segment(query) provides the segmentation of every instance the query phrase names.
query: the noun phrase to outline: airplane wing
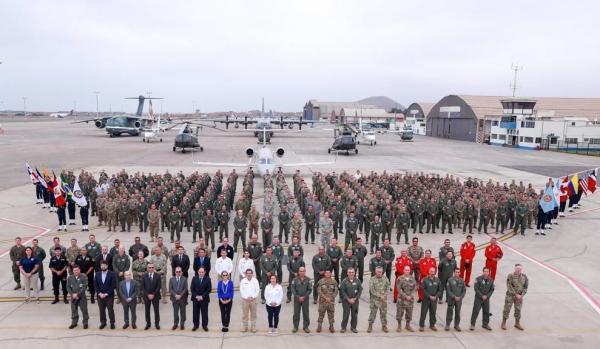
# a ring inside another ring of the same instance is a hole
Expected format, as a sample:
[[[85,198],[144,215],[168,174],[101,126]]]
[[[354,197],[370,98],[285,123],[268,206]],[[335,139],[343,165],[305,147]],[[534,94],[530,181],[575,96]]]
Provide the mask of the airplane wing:
[[[293,163],[283,163],[278,166],[279,167],[292,167],[311,166],[315,166],[330,165],[335,164],[335,161],[330,161],[326,162],[313,162]]]
[[[195,165],[205,166],[218,167],[239,167],[244,168],[249,167],[253,167],[255,166],[251,163],[228,163],[208,162],[201,162],[197,161],[199,162],[194,162]]]
[[[94,122],[98,120],[101,120],[105,122],[107,120],[111,118],[112,118],[112,116],[108,116],[108,117],[97,118],[93,118],[84,120],[82,120],[71,122],[71,124],[84,123]]]

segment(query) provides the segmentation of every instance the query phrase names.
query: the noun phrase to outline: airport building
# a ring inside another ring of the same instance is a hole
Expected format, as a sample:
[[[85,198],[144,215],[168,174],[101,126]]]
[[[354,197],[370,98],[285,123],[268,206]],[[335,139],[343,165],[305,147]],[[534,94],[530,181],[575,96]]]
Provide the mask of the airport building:
[[[377,108],[372,105],[362,104],[358,102],[339,102],[323,101],[319,101],[315,99],[311,99],[304,105],[303,112],[303,118],[307,120],[313,120],[330,119],[336,115],[340,115],[342,108],[367,109],[372,109]]]
[[[426,135],[426,118],[430,111],[433,107],[434,103],[417,102],[409,105],[407,109],[404,111],[405,117],[405,122],[406,126],[412,128],[413,134],[420,135]]]
[[[548,142],[576,142],[585,142],[596,139],[600,134],[600,125],[596,124],[600,117],[600,98],[560,98],[548,97],[522,98],[494,96],[450,95],[443,98],[432,107],[426,118],[426,134],[435,137],[494,144],[528,148],[542,147]],[[407,113],[410,113],[410,106]]]

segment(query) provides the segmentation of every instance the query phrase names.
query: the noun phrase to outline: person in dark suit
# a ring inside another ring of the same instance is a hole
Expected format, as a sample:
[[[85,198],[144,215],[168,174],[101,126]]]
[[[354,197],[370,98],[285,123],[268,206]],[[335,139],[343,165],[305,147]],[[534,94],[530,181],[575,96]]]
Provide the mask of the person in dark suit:
[[[174,320],[174,324],[171,330],[176,330],[179,324],[180,329],[184,330],[184,326],[186,319],[186,311],[188,292],[188,287],[187,278],[182,275],[182,271],[180,267],[176,267],[175,272],[175,276],[171,277],[169,284],[169,288],[170,296],[173,308]]]
[[[183,246],[179,246],[177,249],[177,255],[173,256],[171,260],[172,274],[175,275],[176,268],[179,267],[181,268],[182,274],[183,277],[188,278],[188,273],[190,266],[190,260],[188,256],[184,254],[184,250]]]
[[[130,271],[126,271],[124,274],[125,279],[119,283],[119,291],[118,293],[121,299],[121,303],[123,308],[124,318],[124,322],[123,329],[127,329],[129,326],[129,315],[131,315],[131,325],[133,329],[136,329],[136,312],[137,300],[136,295],[138,286],[134,280],[132,280],[132,275]]]
[[[108,265],[106,261],[100,261],[100,272],[96,273],[94,279],[94,287],[96,292],[100,316],[100,329],[104,329],[107,323],[106,312],[108,309],[108,313],[110,322],[110,328],[115,330],[115,318],[113,306],[114,306],[114,300],[116,285],[116,276],[113,271],[108,270]]]
[[[101,250],[101,254],[95,257],[95,269],[94,267],[95,272],[99,272],[101,269],[101,262],[104,261],[106,262],[108,266],[108,270],[113,270],[112,255],[108,252],[108,248],[107,246],[103,246]]]
[[[203,247],[198,250],[198,254],[194,259],[193,270],[194,268],[195,275],[198,275],[198,271],[200,267],[204,268],[205,273],[208,278],[210,273],[211,268],[211,264],[210,257],[206,255],[206,251]]]
[[[147,272],[142,279],[142,289],[145,308],[145,315],[146,325],[145,330],[149,329],[151,325],[150,309],[152,305],[154,311],[155,325],[156,329],[160,330],[160,319],[159,306],[161,295],[161,276],[156,273],[154,264],[149,263],[147,267]]]
[[[207,274],[204,267],[200,267],[197,271],[197,275],[193,277],[190,287],[191,291],[191,298],[193,306],[193,327],[192,331],[196,331],[199,326],[199,322],[200,314],[202,317],[202,327],[204,331],[208,331],[208,308],[210,300],[210,293],[212,289],[212,285],[210,277]]]

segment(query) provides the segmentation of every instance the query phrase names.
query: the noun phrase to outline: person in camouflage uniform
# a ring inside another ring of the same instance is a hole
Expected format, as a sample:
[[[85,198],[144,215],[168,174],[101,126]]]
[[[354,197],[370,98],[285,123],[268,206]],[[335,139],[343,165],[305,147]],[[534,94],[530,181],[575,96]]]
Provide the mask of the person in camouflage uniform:
[[[115,231],[116,231],[117,223],[117,219],[118,203],[114,201],[112,197],[108,197],[108,202],[105,206],[106,213],[107,219],[108,232]]]
[[[318,290],[317,286],[320,279],[324,277],[326,271],[331,271],[331,261],[329,257],[326,253],[324,246],[319,246],[318,253],[313,256],[312,260],[312,264],[314,279],[314,288],[313,290],[314,304],[317,304],[318,294]]]
[[[160,220],[160,214],[159,210],[156,209],[156,206],[153,202],[149,211],[148,212],[148,216],[147,214],[149,226],[150,242],[154,242],[154,240],[158,238],[158,232]]]
[[[193,243],[195,243],[198,238],[203,238],[203,232],[202,234],[203,229],[202,222],[203,211],[202,210],[199,201],[194,206],[190,213],[190,217],[192,228],[192,235]]]
[[[175,239],[175,235],[177,236],[177,240],[181,240],[181,215],[177,207],[173,206],[170,213],[169,212],[170,234],[170,239],[171,243],[173,243]]]
[[[258,233],[260,214],[255,205],[252,205],[250,212],[247,214],[249,225],[249,234],[251,237],[254,233],[258,235]]]
[[[263,216],[260,221],[260,225],[262,233],[262,236],[263,246],[267,247],[272,245],[273,231],[273,220],[269,212],[265,212]]]
[[[168,216],[171,210],[170,205],[166,196],[162,197],[162,201],[159,206],[160,215],[161,219],[161,232],[165,232],[165,226],[170,232],[170,225],[168,220]]]
[[[329,323],[329,332],[334,333],[335,331],[334,326],[335,318],[334,320],[335,306],[335,298],[338,292],[338,283],[332,278],[330,270],[326,270],[322,279],[319,280],[316,287],[319,296],[318,305],[318,323],[316,332],[320,333],[322,329],[322,325],[324,318],[326,312]]]
[[[203,222],[204,234],[207,246],[210,241],[211,249],[214,250],[215,248],[215,231],[217,227],[218,223],[217,218],[213,214],[211,209],[207,209]]]
[[[304,223],[302,218],[300,212],[295,212],[292,219],[290,223],[290,227],[292,232],[292,237],[297,236],[300,240],[301,238],[302,229],[303,223]]]
[[[140,250],[137,255],[137,259],[134,260],[132,264],[132,269],[133,279],[136,284],[136,293],[137,303],[142,302],[142,279],[147,270],[147,266],[148,262],[146,260],[144,256],[144,252]]]
[[[129,270],[131,263],[129,256],[125,253],[125,249],[122,247],[120,247],[117,255],[112,258],[112,264],[113,270],[117,279],[117,285],[124,280],[125,276],[125,272]],[[119,290],[118,286],[116,290],[117,292],[117,296],[119,296]],[[117,303],[120,303],[120,297],[116,297],[117,299]]]
[[[396,319],[398,323],[397,332],[401,332],[401,325],[402,317],[405,316],[405,329],[410,332],[414,331],[411,326],[411,322],[413,317],[413,312],[415,296],[417,289],[417,282],[411,274],[411,266],[405,266],[401,276],[396,279],[396,286],[399,296],[396,305]]]
[[[290,224],[291,218],[286,206],[285,205],[281,205],[280,207],[280,211],[278,215],[279,227],[279,237],[280,241],[283,241],[282,238],[285,237],[285,242],[287,245],[289,240],[288,240],[290,228]]]
[[[371,278],[369,283],[370,305],[370,312],[368,320],[368,327],[367,332],[371,333],[373,329],[373,324],[375,320],[378,309],[380,314],[380,318],[382,325],[382,331],[386,333],[388,332],[387,325],[387,297],[390,287],[390,283],[384,274],[384,269],[381,267],[377,267],[375,271],[375,276]]]
[[[513,303],[515,308],[514,314],[515,320],[515,327],[523,332],[524,328],[520,325],[521,314],[523,303],[523,299],[528,289],[528,278],[522,271],[522,264],[516,264],[513,273],[509,274],[507,278],[507,288],[503,312],[503,318],[501,328],[506,331],[506,323],[510,315],[511,310]]]

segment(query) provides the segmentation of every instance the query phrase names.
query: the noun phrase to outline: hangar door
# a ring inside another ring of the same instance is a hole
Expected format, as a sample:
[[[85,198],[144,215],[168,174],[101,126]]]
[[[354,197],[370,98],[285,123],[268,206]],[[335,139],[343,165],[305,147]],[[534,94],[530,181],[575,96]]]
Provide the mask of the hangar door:
[[[476,119],[469,117],[463,117],[460,112],[460,107],[441,107],[440,109],[439,116],[431,119],[431,135],[435,137],[469,141],[476,141]]]

